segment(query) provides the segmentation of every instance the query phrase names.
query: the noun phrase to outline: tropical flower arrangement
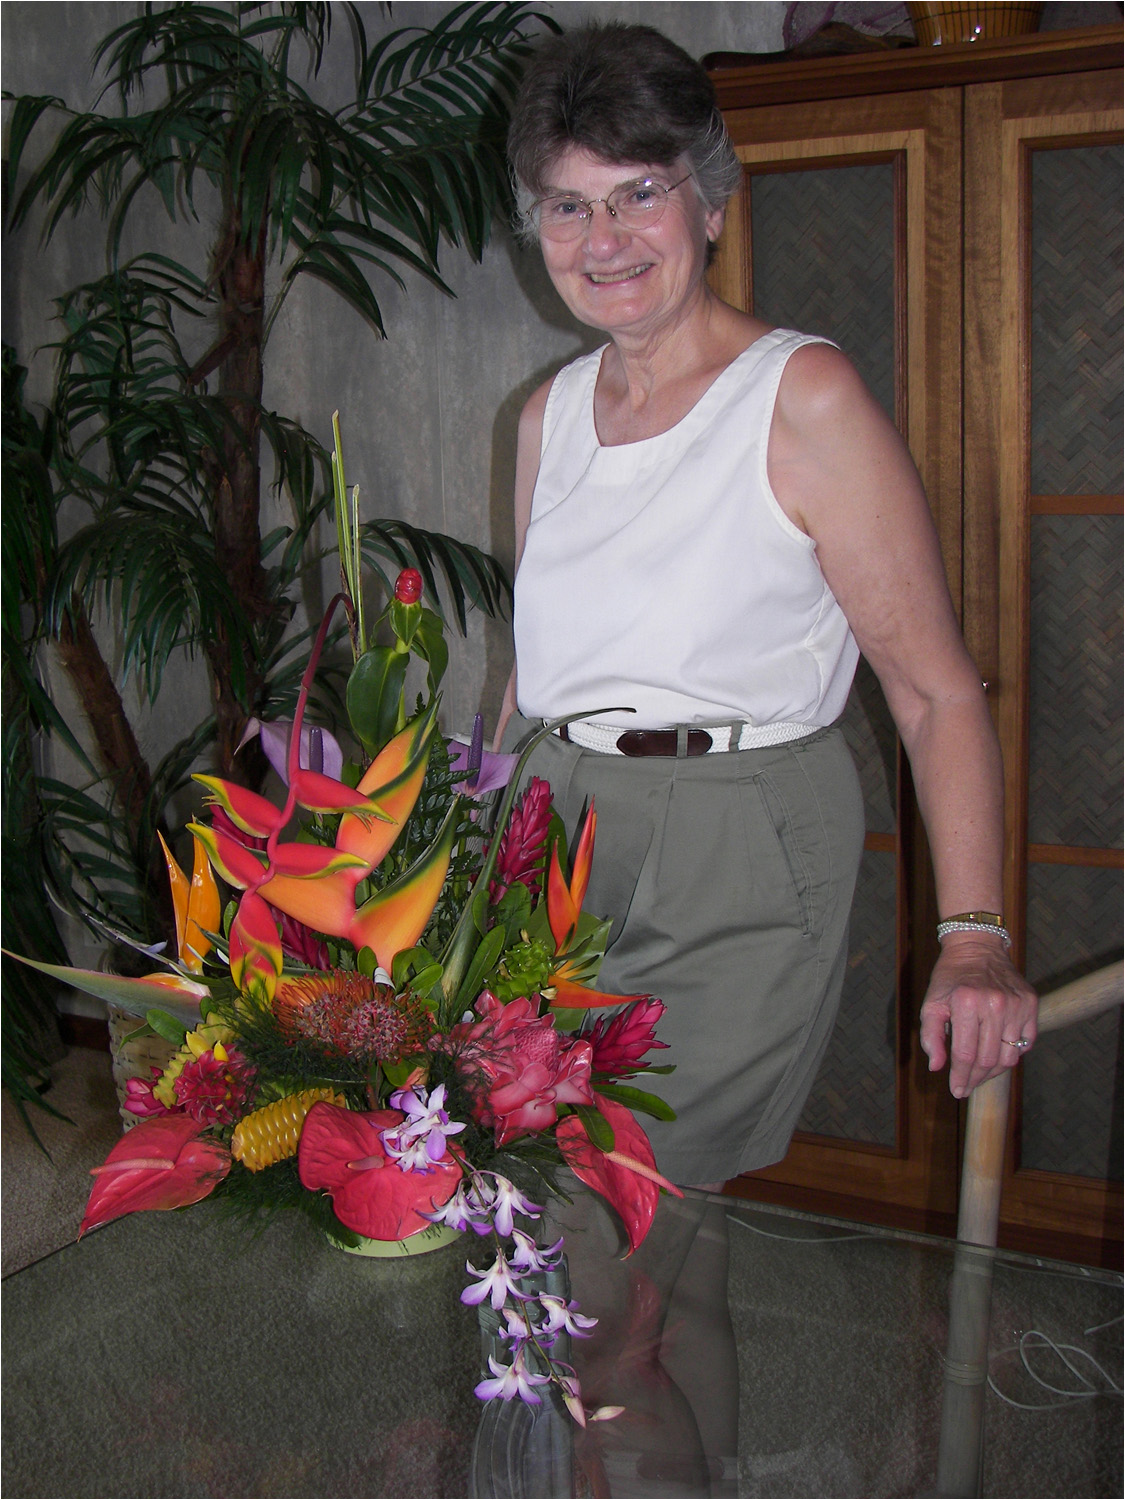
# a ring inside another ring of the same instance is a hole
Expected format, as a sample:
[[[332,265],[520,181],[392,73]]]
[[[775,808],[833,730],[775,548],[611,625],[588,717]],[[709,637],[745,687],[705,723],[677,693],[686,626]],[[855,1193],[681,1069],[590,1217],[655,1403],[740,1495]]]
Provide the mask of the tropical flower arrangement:
[[[539,1387],[551,1384],[576,1421],[609,1417],[615,1409],[586,1412],[575,1371],[557,1351],[592,1325],[571,1300],[539,1290],[560,1259],[562,1242],[543,1247],[520,1221],[536,1221],[562,1164],[617,1209],[634,1251],[651,1225],[661,1190],[678,1191],[660,1175],[635,1110],[671,1119],[669,1107],[635,1082],[638,1075],[667,1070],[649,1060],[663,1004],[652,996],[613,996],[593,989],[609,928],[583,909],[595,841],[596,812],[590,807],[571,857],[547,784],[535,778],[517,795],[523,758],[484,754],[479,716],[470,742],[446,741],[438,730],[439,687],[448,660],[441,618],[422,602],[423,578],[407,567],[370,632],[364,618],[358,496],[346,497],[338,434],[334,463],[342,586],[316,634],[291,724],[249,724],[286,788],[282,804],[220,778],[200,774],[210,813],[188,825],[194,851],[190,878],[164,846],[176,923],[176,952],[159,971],[139,979],[43,964],[36,967],[136,1014],[177,1049],[166,1067],[128,1082],[126,1107],[137,1119],[95,1173],[81,1232],[137,1210],[180,1208],[213,1196],[250,1215],[294,1206],[308,1213],[337,1246],[362,1253],[408,1252],[469,1234],[490,1240],[491,1265],[467,1265],[466,1305],[489,1303],[499,1323],[499,1350],[476,1395],[540,1404]],[[354,658],[344,701],[363,761],[351,765],[333,734],[306,722],[309,696],[335,611],[344,606]],[[412,657],[425,669],[426,691],[407,712],[406,675]],[[614,1008],[590,1027],[590,1011]]]

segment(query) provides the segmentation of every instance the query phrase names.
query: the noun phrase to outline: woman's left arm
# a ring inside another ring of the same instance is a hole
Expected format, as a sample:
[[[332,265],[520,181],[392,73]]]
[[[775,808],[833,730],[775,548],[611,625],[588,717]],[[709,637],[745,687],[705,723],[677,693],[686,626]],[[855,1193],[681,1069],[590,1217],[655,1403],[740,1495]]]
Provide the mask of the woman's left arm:
[[[793,354],[783,375],[771,430],[768,465],[775,495],[790,519],[816,541],[819,564],[881,684],[907,753],[931,847],[940,915],[1002,910],[1003,803],[1000,750],[978,673],[963,643],[947,587],[937,536],[917,471],[899,435],[844,356],[828,345],[808,345]],[[1037,997],[1011,963],[1000,936],[968,932],[947,934],[921,1011],[921,1041],[933,1072],[950,1060],[950,1089],[957,1098],[1016,1063],[1024,1051],[1011,1043],[1036,1038]]]

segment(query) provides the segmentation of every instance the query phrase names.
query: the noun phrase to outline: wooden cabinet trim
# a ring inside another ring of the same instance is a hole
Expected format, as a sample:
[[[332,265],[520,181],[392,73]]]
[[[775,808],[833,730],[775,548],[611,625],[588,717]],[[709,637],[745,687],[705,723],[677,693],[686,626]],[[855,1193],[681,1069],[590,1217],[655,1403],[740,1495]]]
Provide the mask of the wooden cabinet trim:
[[[721,109],[725,112],[779,103],[807,102],[959,86],[968,84],[1110,69],[1119,66],[1125,30],[1119,26],[1037,33],[953,47],[900,49],[896,51],[756,64],[749,54],[746,66],[713,68],[711,74]]]

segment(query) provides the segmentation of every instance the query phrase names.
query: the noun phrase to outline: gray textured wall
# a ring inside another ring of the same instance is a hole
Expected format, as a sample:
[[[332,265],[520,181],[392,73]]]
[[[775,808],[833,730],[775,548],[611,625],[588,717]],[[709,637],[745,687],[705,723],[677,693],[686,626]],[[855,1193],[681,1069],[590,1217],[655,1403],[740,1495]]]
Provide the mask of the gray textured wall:
[[[511,498],[517,418],[524,398],[555,368],[594,342],[558,305],[534,252],[519,251],[500,225],[481,265],[462,252],[446,251],[441,265],[455,300],[410,273],[405,294],[388,282],[378,288],[388,335],[384,341],[326,289],[309,279],[298,282],[273,333],[266,355],[266,403],[303,423],[327,444],[333,407],[340,409],[349,481],[359,484],[366,515],[399,517],[452,533],[511,561]],[[52,298],[104,270],[104,235],[95,213],[65,222],[48,245],[40,243],[37,225],[5,238],[3,266],[3,336],[30,368],[29,395],[43,401],[49,392]],[[93,47],[107,32],[142,9],[137,4],[5,2],[0,8],[2,87],[14,93],[57,94],[77,109],[92,107],[97,95],[89,71]],[[785,6],[779,3],[546,3],[540,7],[568,26],[587,16],[640,20],[661,27],[697,56],[711,50],[767,51],[779,47]],[[446,730],[466,729],[478,708],[492,724],[511,664],[510,625],[473,616],[468,640],[454,639],[443,714]],[[138,709],[135,719],[143,752],[154,762],[208,711],[208,685],[200,659],[171,669],[155,708]],[[155,202],[124,249],[161,249],[203,270],[207,236],[198,226],[172,225]],[[346,98],[352,59],[347,27],[340,24],[321,75],[311,86],[321,98]],[[369,36],[396,27],[433,24],[447,4],[395,3],[390,21],[382,4],[362,5]],[[75,782],[82,780],[78,767],[56,747],[48,747],[51,773]],[[53,687],[74,723],[81,720],[64,681],[47,660]],[[81,931],[67,934],[75,962],[94,962],[94,953]],[[312,615],[334,586],[330,571],[305,596]],[[111,622],[101,620],[99,630],[109,660],[118,658]],[[100,1015],[99,1004],[76,997],[61,1002],[67,1008]],[[283,499],[268,501],[264,529],[286,513]],[[9,104],[4,106],[6,155]]]
[[[367,514],[402,517],[450,532],[510,560],[512,545],[510,506],[517,415],[524,399],[549,372],[591,343],[558,305],[533,252],[520,251],[500,226],[481,266],[461,252],[446,251],[442,267],[456,300],[412,276],[406,294],[389,284],[379,289],[389,338],[381,342],[359,318],[314,281],[303,281],[292,293],[267,349],[266,402],[329,441],[332,408],[340,408],[349,480],[359,484]],[[93,103],[88,63],[95,41],[141,7],[132,4],[6,2],[1,8],[3,85],[12,92],[57,93],[77,107]],[[49,320],[53,295],[101,269],[103,237],[93,216],[65,225],[45,249],[31,231],[8,239],[5,248],[3,296],[4,336],[32,366],[31,393],[42,397],[47,388],[50,356],[32,352],[52,336]],[[784,4],[640,3],[613,4],[549,3],[540,7],[568,26],[583,17],[638,19],[661,27],[698,56],[713,49],[764,51],[779,46]],[[476,620],[468,642],[455,642],[446,703],[447,728],[465,727],[479,707],[494,716],[510,665],[509,628]],[[185,705],[205,711],[205,687],[199,665],[170,681],[145,730],[145,749],[155,753],[181,733]],[[154,205],[143,239],[198,263],[206,235],[171,226]],[[446,4],[394,4],[390,23],[381,4],[363,5],[369,34],[399,26],[432,24]],[[339,25],[315,91],[329,98],[347,88],[351,50],[345,26]]]

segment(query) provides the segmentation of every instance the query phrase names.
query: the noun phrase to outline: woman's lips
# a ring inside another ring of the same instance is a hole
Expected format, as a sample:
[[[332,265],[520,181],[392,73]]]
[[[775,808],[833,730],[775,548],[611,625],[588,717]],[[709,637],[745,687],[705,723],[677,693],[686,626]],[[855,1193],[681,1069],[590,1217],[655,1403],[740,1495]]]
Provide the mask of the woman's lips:
[[[616,272],[586,272],[586,278],[595,285],[611,285],[618,284],[636,279],[650,269],[650,265],[643,265]]]

